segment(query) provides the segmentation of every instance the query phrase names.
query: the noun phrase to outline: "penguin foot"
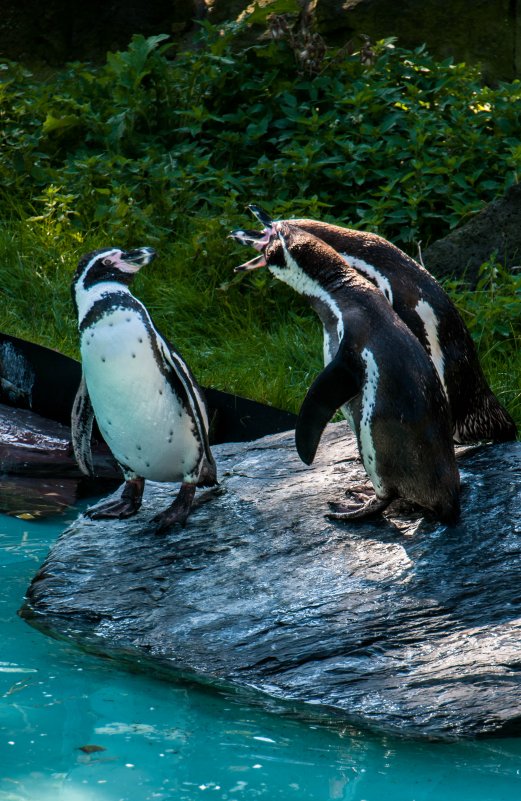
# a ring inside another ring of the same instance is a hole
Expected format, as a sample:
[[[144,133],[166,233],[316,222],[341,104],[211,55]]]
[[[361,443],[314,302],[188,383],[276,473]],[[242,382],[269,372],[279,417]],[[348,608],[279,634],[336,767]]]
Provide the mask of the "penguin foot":
[[[345,491],[346,496],[354,495],[358,498],[362,498],[364,501],[374,497],[374,490],[371,484],[367,483],[365,484],[353,485],[348,487]]]
[[[172,526],[177,523],[184,527],[190,513],[192,506],[197,485],[188,483],[183,483],[180,488],[179,492],[171,506],[151,519],[150,527],[155,534],[161,534],[165,532]]]
[[[141,506],[145,480],[142,478],[135,478],[126,481],[121,496],[118,500],[109,501],[102,503],[90,508],[85,511],[85,516],[95,520],[100,519],[125,519],[130,517],[137,513]]]
[[[344,521],[371,520],[379,518],[384,510],[385,510],[394,498],[388,497],[381,499],[375,496],[369,500],[360,506],[347,506],[343,504],[331,502],[330,505],[333,511],[325,515],[329,520]]]

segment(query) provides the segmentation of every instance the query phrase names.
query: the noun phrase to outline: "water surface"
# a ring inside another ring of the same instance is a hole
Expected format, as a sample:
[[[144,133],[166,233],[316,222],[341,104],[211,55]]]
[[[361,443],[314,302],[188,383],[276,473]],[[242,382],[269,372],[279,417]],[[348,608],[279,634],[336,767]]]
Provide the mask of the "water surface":
[[[519,801],[521,797],[521,739],[466,742],[457,744],[410,742],[361,731],[337,722],[330,726],[315,721],[297,720],[252,706],[242,697],[218,693],[209,688],[165,682],[148,675],[130,673],[111,661],[85,654],[68,643],[56,641],[31,628],[16,615],[28,584],[56,537],[77,512],[49,521],[32,522],[0,516],[0,801],[216,801],[320,801],[328,799],[355,801]]]

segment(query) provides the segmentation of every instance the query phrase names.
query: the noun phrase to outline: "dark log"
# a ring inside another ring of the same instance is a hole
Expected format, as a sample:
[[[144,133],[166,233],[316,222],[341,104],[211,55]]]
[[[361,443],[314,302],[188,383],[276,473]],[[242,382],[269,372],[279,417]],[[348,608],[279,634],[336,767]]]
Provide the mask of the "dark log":
[[[451,529],[418,516],[403,517],[395,509],[381,525],[332,523],[324,518],[328,500],[342,499],[344,489],[366,480],[354,442],[344,423],[328,425],[314,465],[306,468],[295,453],[292,433],[270,436],[250,444],[224,444],[215,448],[222,486],[195,509],[186,526],[159,537],[147,532],[147,521],[172,499],[172,486],[148,484],[143,509],[133,520],[117,522],[93,521],[80,517],[59,539],[30,586],[22,614],[29,622],[56,636],[68,638],[91,650],[171,675],[260,692],[258,698],[285,699],[307,710],[342,716],[353,722],[404,735],[444,738],[521,733],[521,444],[515,443],[481,447],[458,453],[463,482],[461,523]]]
[[[41,517],[63,512],[75,504],[80,497],[102,493],[122,482],[122,476],[108,449],[102,441],[93,442],[93,463],[99,479],[87,479],[80,471],[73,455],[69,427],[26,410],[0,404],[0,512],[23,517]]]

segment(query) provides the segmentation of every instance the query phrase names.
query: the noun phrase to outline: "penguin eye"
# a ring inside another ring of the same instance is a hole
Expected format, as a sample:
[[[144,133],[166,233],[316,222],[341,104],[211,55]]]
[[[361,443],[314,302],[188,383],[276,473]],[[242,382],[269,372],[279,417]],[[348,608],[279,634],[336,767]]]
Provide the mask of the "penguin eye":
[[[113,262],[110,258],[106,257],[108,258],[104,258],[102,262],[103,266],[112,266]]]

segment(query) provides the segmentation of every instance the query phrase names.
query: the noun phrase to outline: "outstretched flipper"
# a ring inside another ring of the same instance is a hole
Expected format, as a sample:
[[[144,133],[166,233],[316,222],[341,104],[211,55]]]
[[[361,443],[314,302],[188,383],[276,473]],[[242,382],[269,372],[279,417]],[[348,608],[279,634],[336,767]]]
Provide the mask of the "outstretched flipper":
[[[83,473],[90,476],[95,476],[92,458],[91,441],[94,418],[94,412],[87,388],[83,374],[73,405],[71,421],[71,435],[73,448],[75,457],[78,464]]]
[[[296,425],[295,436],[296,447],[299,455],[303,462],[309,465],[313,462],[324,428],[339,408],[357,395],[361,389],[363,376],[362,371],[353,366],[346,364],[342,355],[342,347],[335,358],[319,375],[310,387],[300,410]]]

